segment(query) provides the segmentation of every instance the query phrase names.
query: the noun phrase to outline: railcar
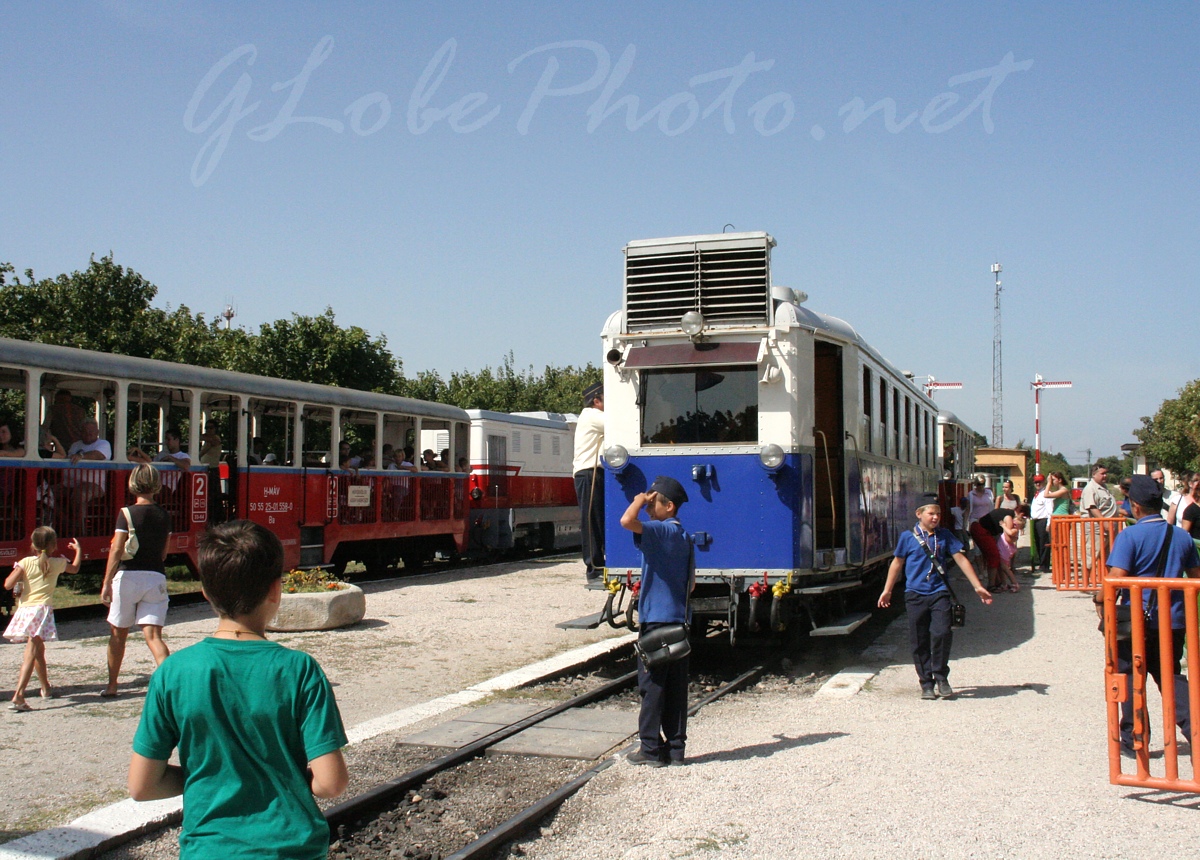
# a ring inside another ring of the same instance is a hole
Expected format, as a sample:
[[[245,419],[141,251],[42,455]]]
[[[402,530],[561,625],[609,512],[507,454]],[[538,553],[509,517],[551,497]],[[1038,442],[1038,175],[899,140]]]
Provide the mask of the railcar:
[[[485,410],[466,410],[470,419],[468,492],[471,502],[467,550],[472,553],[533,549],[557,549],[580,545],[580,522],[572,473],[575,416],[544,412],[509,414]]]
[[[630,500],[662,474],[682,482],[691,500],[681,509],[681,521],[694,538],[697,584],[691,600],[696,632],[726,627],[733,642],[749,634],[848,634],[867,619],[901,529],[911,527],[917,500],[937,489],[943,467],[935,403],[908,377],[882,358],[846,321],[808,309],[806,294],[770,283],[770,254],[776,241],[764,232],[753,232],[634,241],[625,246],[624,306],[608,318],[602,334],[605,356],[606,583],[612,592],[636,589],[641,559],[619,521]]]
[[[401,447],[440,433],[453,461],[466,452],[470,418],[456,407],[392,396],[0,338],[0,407],[16,437],[25,439],[23,455],[0,458],[0,565],[10,565],[27,552],[30,533],[39,524],[52,524],[62,539],[78,537],[88,562],[103,563],[118,509],[133,501],[125,489],[133,453],[158,454],[169,426],[182,431],[190,466],[162,464],[164,488],[158,500],[173,518],[169,552],[174,562],[195,565],[196,539],[210,524],[239,516],[259,522],[281,537],[287,566],[342,568],[353,559],[374,567],[403,560],[406,566],[418,565],[438,553],[454,554],[464,549],[467,527],[466,474],[341,468],[336,453],[342,440],[352,443],[365,463],[382,463],[384,445]],[[112,449],[112,460],[71,462],[61,457],[86,417],[95,420]]]
[[[938,439],[937,450],[942,453],[942,475],[938,488],[939,502],[943,511],[945,524],[954,525],[950,512],[969,491],[974,472],[976,440],[975,433],[952,412],[942,410],[937,415]]]

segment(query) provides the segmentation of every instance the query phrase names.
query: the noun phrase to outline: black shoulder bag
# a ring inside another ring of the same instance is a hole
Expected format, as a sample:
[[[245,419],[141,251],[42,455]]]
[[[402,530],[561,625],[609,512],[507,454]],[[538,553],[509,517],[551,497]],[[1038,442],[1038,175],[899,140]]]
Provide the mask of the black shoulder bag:
[[[928,557],[932,565],[930,573],[937,572],[951,597],[952,604],[951,613],[951,629],[962,629],[965,625],[965,606],[958,601],[957,597],[941,564],[920,533],[919,528],[914,528],[914,535]]]
[[[1116,638],[1120,641],[1127,641],[1132,638],[1131,603],[1116,604]],[[1154,576],[1162,578],[1165,568],[1173,526],[1166,524],[1166,528],[1162,545],[1158,557]],[[1157,604],[1157,589],[1151,593],[1149,600],[1143,606],[1143,615],[1147,624],[1151,623]],[[1101,631],[1104,625],[1101,621]]]
[[[634,646],[637,655],[648,670],[652,670],[687,657],[691,653],[690,632],[690,625],[686,623],[679,624],[665,624],[647,632],[641,632]],[[694,545],[691,535],[686,535],[689,547],[688,584],[689,589],[694,575]]]

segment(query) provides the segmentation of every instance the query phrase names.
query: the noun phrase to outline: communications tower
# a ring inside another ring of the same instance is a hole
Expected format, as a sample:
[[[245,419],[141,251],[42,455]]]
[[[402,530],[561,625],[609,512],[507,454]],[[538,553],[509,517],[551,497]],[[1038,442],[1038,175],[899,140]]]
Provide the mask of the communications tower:
[[[993,371],[992,392],[992,437],[990,442],[993,447],[1003,447],[1003,398],[1002,365],[1001,310],[1001,283],[1000,274],[1003,266],[997,262],[992,265],[991,270],[995,278],[994,309]]]

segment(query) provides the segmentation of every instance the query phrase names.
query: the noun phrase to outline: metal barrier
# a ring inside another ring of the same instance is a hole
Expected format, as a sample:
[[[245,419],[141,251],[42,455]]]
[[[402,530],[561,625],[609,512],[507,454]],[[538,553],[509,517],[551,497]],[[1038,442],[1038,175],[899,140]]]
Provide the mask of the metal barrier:
[[[1051,558],[1052,582],[1058,590],[1098,591],[1104,584],[1108,552],[1117,533],[1124,529],[1127,523],[1126,518],[1095,518],[1069,516],[1054,516],[1051,520]]]
[[[1105,676],[1108,717],[1110,782],[1117,785],[1136,786],[1164,790],[1200,793],[1200,781],[1196,777],[1194,762],[1197,739],[1195,722],[1191,723],[1190,745],[1192,762],[1190,778],[1179,776],[1179,748],[1176,742],[1176,680],[1173,663],[1171,616],[1169,609],[1172,591],[1182,591],[1185,618],[1186,664],[1187,701],[1191,718],[1200,713],[1200,684],[1190,679],[1191,669],[1200,666],[1200,640],[1198,624],[1197,598],[1200,593],[1200,581],[1176,578],[1112,577],[1104,581]],[[1161,775],[1150,773],[1150,715],[1147,700],[1147,675],[1152,672],[1147,660],[1147,621],[1141,611],[1143,593],[1151,589],[1156,590],[1158,606],[1157,629],[1150,632],[1157,637],[1162,712],[1163,766]],[[1129,675],[1118,672],[1118,653],[1116,597],[1120,589],[1130,590],[1132,633],[1129,641],[1131,671]],[[1132,700],[1133,727],[1132,732],[1136,768],[1133,774],[1123,774],[1120,741],[1120,704]]]

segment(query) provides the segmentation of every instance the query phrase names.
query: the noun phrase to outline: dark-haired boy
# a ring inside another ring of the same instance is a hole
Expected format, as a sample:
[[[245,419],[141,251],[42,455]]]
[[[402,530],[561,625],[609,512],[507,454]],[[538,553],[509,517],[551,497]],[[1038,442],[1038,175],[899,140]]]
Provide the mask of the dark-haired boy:
[[[183,824],[180,840],[180,858],[325,858],[330,831],[312,796],[331,798],[343,792],[349,779],[340,749],[348,743],[330,684],[314,658],[266,640],[264,633],[280,602],[283,552],[279,539],[262,526],[243,520],[216,526],[199,540],[199,571],[204,593],[220,618],[214,636],[173,654],[152,677],[133,747],[128,780],[130,795],[139,802],[183,794]],[[168,765],[168,758],[177,746],[181,765]]]
[[[951,615],[952,600],[943,572],[948,575],[948,566],[951,559],[959,566],[984,604],[992,603],[992,595],[980,582],[958,539],[951,531],[939,527],[941,511],[937,503],[926,503],[916,509],[917,523],[912,530],[901,533],[878,605],[881,609],[890,607],[893,589],[903,572],[905,580],[904,599],[914,663],[924,699],[949,698],[954,694],[948,682],[950,649],[952,644]]]
[[[641,550],[643,557],[638,603],[639,627],[643,634],[665,625],[687,623],[689,619],[688,597],[694,585],[694,561],[691,539],[677,519],[678,509],[688,498],[679,481],[659,476],[646,493],[637,494],[620,520],[622,527],[634,533],[634,542]],[[658,767],[666,764],[683,765],[686,744],[688,659],[686,657],[651,670],[638,660],[639,689],[642,699],[639,720],[640,749],[626,758],[632,763]],[[640,521],[639,514],[644,507],[651,521]]]

